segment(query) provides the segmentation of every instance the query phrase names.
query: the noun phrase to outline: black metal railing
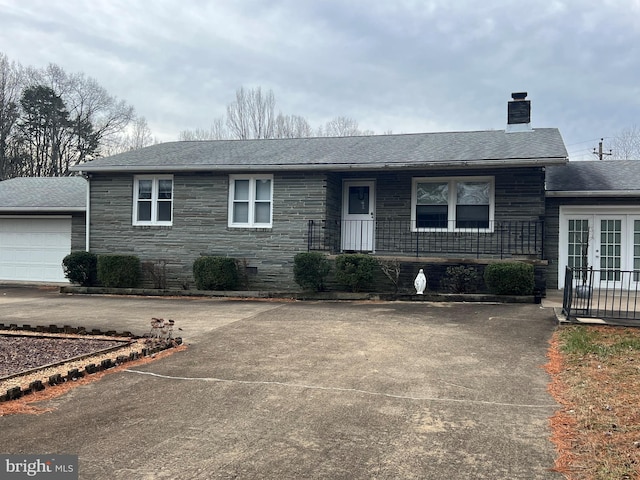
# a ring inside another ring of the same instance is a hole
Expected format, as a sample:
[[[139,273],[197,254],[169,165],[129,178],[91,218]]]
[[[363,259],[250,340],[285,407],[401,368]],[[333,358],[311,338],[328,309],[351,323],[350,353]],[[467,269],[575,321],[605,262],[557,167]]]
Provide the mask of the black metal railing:
[[[638,295],[640,288],[640,271],[606,270],[595,270],[591,267],[586,269],[566,267],[563,297],[563,312],[566,316],[568,321],[575,322],[581,318],[592,319],[599,319],[611,323],[640,321],[640,299]]]
[[[454,222],[433,228],[424,227],[416,228],[416,223],[405,220],[382,221],[378,220],[338,220],[334,221],[318,220],[308,220],[308,250],[329,251],[333,253],[344,251],[373,251],[382,254],[421,256],[437,256],[460,255],[480,257],[485,256],[500,258],[519,256],[543,258],[544,224],[542,220],[530,221],[498,221],[474,227],[457,228]]]

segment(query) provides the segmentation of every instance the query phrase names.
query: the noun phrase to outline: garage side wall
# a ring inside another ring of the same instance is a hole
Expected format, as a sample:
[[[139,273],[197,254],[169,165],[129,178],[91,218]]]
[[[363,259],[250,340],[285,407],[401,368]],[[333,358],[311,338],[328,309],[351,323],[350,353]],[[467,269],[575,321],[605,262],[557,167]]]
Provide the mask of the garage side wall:
[[[71,236],[71,251],[84,251],[86,246],[86,215],[83,213],[75,213],[72,215]]]

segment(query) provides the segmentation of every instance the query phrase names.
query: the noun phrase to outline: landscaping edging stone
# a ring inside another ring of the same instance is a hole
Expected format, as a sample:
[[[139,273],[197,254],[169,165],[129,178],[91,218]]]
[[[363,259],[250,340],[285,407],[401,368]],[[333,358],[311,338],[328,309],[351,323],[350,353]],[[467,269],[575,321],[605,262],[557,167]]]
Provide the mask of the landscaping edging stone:
[[[72,294],[91,294],[114,295],[192,297],[217,297],[255,299],[321,300],[334,301],[374,300],[397,301],[461,302],[524,303],[539,303],[540,297],[532,295],[519,296],[513,295],[428,293],[420,295],[405,293],[347,292],[310,292],[288,291],[279,292],[275,291],[216,291],[194,290],[167,290],[153,289],[62,286],[59,293]]]
[[[152,355],[165,350],[176,347],[182,344],[182,337],[163,340],[154,339],[153,344],[143,347],[140,352],[132,352],[128,355],[117,355],[118,351],[114,351],[114,358],[102,360],[99,365],[90,362],[82,369],[74,368],[67,371],[66,375],[58,374],[51,375],[46,382],[39,380],[31,382],[26,388],[14,387],[7,390],[4,394],[0,394],[0,403],[21,398],[26,395],[43,390],[48,386],[53,386],[67,382],[110,369],[122,364]],[[66,325],[61,327],[56,325],[40,326],[9,324],[0,323],[0,330],[23,331],[42,333],[58,333],[93,336],[125,337],[134,340],[146,338],[145,336],[135,336],[128,332],[102,331],[96,328],[89,331],[83,327],[73,327]],[[65,361],[59,363],[64,366]]]

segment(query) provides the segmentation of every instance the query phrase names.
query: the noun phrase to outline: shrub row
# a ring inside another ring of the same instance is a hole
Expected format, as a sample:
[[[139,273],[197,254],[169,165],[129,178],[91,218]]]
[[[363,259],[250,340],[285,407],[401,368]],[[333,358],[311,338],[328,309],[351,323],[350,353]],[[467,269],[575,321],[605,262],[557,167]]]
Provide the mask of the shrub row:
[[[133,255],[119,255],[111,254],[99,255],[79,250],[68,255],[62,261],[65,277],[71,282],[87,287],[99,284],[105,287],[114,288],[134,288],[139,286],[142,278],[142,270],[139,258]],[[197,259],[193,265],[194,276],[197,288],[203,290],[231,290],[236,289],[239,281],[238,268],[235,259],[224,257],[204,256]]]
[[[480,290],[483,281],[490,293],[501,295],[529,295],[533,293],[534,285],[534,270],[532,265],[519,262],[506,262],[486,265],[483,276],[476,267],[460,265],[448,267],[440,283],[442,290],[457,293],[471,293]],[[361,254],[345,254],[335,257],[335,278],[342,285],[355,292],[368,288],[372,284],[375,271],[379,269],[393,282],[396,292],[399,275],[399,262],[379,261],[372,256]],[[297,254],[294,259],[294,279],[304,290],[321,291],[325,289],[325,280],[331,270],[331,266],[325,255],[315,252]]]
[[[344,254],[337,256],[335,263],[335,277],[338,282],[352,291],[357,292],[369,287],[374,279],[374,275],[379,266],[377,261],[374,257],[363,254]],[[325,281],[331,270],[331,264],[324,254],[317,252],[299,253],[294,257],[294,281],[305,290],[318,292],[325,290]]]
[[[92,286],[99,283],[105,287],[122,288],[134,288],[139,286],[142,276],[141,263],[137,256],[129,255],[98,255],[87,252],[73,252],[63,259],[64,274],[71,282],[84,286]],[[532,265],[519,262],[507,262],[487,265],[484,270],[484,284],[491,293],[501,295],[531,295],[534,288],[534,270]],[[354,292],[369,289],[374,281],[375,273],[381,268],[390,280],[394,279],[389,273],[389,266],[373,257],[365,254],[343,254],[337,256],[335,262],[335,278],[337,282]],[[194,261],[193,272],[197,290],[236,290],[241,280],[237,261],[233,258],[217,256],[203,256]],[[298,253],[294,258],[294,281],[305,290],[319,292],[325,290],[327,278],[331,272],[331,264],[324,254],[318,252]],[[476,268],[462,265],[448,267],[440,285],[446,291],[457,293],[467,293],[477,291],[481,282],[481,276]],[[397,289],[398,265],[394,285]]]
[[[141,267],[139,258],[132,255],[99,255],[79,250],[68,255],[62,261],[65,277],[69,280],[82,286],[93,286],[99,283],[106,287],[123,288],[133,288],[139,285],[141,277]]]

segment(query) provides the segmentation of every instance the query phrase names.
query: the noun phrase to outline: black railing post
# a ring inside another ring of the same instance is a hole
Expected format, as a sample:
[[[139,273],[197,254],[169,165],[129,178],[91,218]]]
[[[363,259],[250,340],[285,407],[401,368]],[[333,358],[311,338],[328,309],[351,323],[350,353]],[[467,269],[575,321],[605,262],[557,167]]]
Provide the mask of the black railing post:
[[[308,240],[307,251],[310,253],[313,242],[312,238],[314,221],[309,219],[308,224],[308,230],[307,234]]]
[[[565,279],[563,295],[563,312],[566,316],[568,321],[571,321],[571,313],[573,290],[573,270],[567,266],[565,272]]]

